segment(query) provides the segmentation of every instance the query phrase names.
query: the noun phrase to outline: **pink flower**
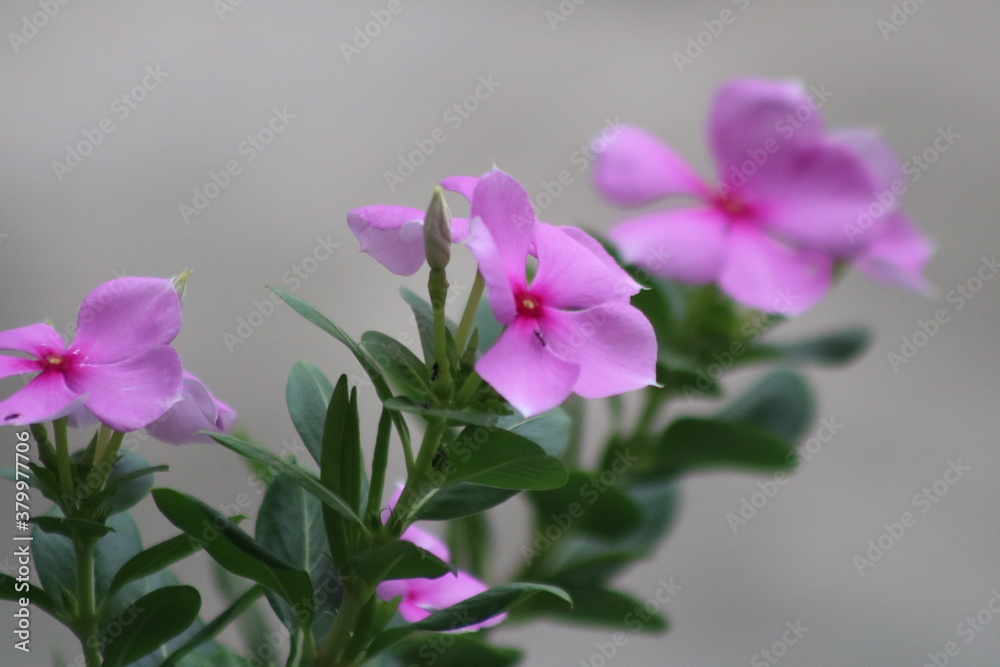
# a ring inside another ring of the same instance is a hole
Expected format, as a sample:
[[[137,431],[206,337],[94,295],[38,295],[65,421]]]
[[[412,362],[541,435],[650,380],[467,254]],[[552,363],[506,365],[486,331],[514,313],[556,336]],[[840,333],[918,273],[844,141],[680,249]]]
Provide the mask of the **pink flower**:
[[[908,233],[917,233],[906,223],[904,233],[890,215],[872,221],[862,244],[851,236],[850,227],[877,197],[885,183],[880,160],[841,136],[829,136],[824,131],[816,100],[798,83],[745,79],[724,85],[714,101],[710,119],[710,142],[720,180],[714,187],[699,178],[672,150],[637,128],[624,127],[597,159],[595,178],[597,189],[612,203],[637,207],[665,197],[684,195],[698,199],[694,207],[648,214],[623,222],[608,233],[626,260],[662,276],[693,284],[716,283],[738,302],[766,311],[799,314],[817,302],[828,290],[834,261],[848,259],[870,268],[880,261],[911,277],[916,266],[922,266],[915,243],[897,241]]]
[[[0,356],[0,378],[29,373],[38,373],[26,386],[0,403],[0,424],[32,424],[80,412],[83,407],[116,431],[130,431],[140,428],[160,417],[182,397],[182,370],[177,352],[168,345],[176,337],[181,325],[180,303],[171,281],[152,278],[124,277],[101,284],[84,299],[79,311],[76,337],[68,346],[50,325],[42,323],[0,332],[0,350],[28,353],[32,358]]]
[[[465,572],[459,571],[454,575],[446,574],[436,579],[421,578],[383,581],[378,587],[376,592],[381,599],[388,600],[398,597],[402,597],[398,610],[405,621],[412,623],[424,619],[432,613],[456,604],[487,590],[487,586]],[[437,538],[411,524],[399,539],[408,541],[446,562],[450,561],[450,553],[446,545]],[[481,623],[465,627],[460,631],[472,631],[499,624],[506,618],[506,614],[500,614]],[[403,490],[401,483],[389,503],[390,510],[396,505]]]
[[[394,274],[408,276],[417,272],[425,261],[425,246],[423,229],[425,212],[408,207],[375,205],[355,209],[349,212],[347,218],[349,227],[359,241],[361,251],[370,255]],[[468,219],[451,218],[452,242],[463,242],[468,234]],[[454,190],[464,182],[459,176],[454,187],[442,182],[443,187]]]
[[[530,416],[557,406],[572,392],[588,398],[605,397],[655,384],[656,340],[651,324],[628,300],[639,288],[597,243],[579,229],[553,226],[537,221],[528,195],[518,182],[496,168],[478,181],[472,193],[470,230],[467,245],[477,259],[494,315],[506,328],[494,346],[477,362],[476,371],[523,415]],[[537,258],[537,271],[531,281],[527,278],[529,254]]]
[[[146,431],[160,441],[176,445],[191,443],[215,443],[208,435],[198,433],[203,430],[224,433],[231,430],[236,418],[236,412],[231,408],[217,399],[198,378],[185,371],[183,375],[183,395],[180,401],[175,404],[160,418],[146,426]]]

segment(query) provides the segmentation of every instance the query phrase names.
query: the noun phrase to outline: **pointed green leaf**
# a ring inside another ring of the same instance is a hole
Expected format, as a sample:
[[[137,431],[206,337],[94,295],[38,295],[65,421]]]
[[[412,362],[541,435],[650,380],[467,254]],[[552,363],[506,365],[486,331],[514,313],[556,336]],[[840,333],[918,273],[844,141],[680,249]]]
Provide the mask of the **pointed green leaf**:
[[[795,467],[796,459],[794,447],[785,441],[759,428],[735,422],[688,417],[679,419],[672,423],[663,434],[654,453],[653,473],[675,475],[681,472],[709,468],[730,468],[754,470],[768,472],[788,470]]]
[[[258,514],[255,531],[257,542],[267,551],[296,568],[309,573],[315,598],[311,601],[317,611],[313,630],[319,635],[325,635],[339,602],[341,585],[340,579],[331,559],[324,526],[321,503],[285,475],[278,475],[266,491]],[[293,611],[274,594],[268,594],[268,601],[284,625],[291,630],[297,626]]]
[[[562,530],[576,530],[604,539],[611,539],[629,534],[641,521],[641,509],[623,490],[616,486],[617,479],[606,480],[599,474],[582,471],[572,471],[566,484],[558,489],[530,492],[528,496],[536,508],[538,520],[547,525],[551,524]]]
[[[256,585],[251,588],[214,619],[206,624],[184,643],[173,651],[159,667],[175,667],[186,656],[206,642],[214,638],[240,615],[254,604],[265,591],[264,587]],[[231,663],[225,661],[224,656],[212,656],[212,660],[208,660],[203,664],[224,666]],[[242,660],[240,656],[233,657]],[[196,659],[195,664],[201,664]]]
[[[22,598],[28,598],[31,605],[40,609],[60,620],[64,618],[61,612],[56,607],[54,602],[47,592],[36,584],[25,581],[20,583],[13,574],[0,572],[0,600],[18,601]],[[27,585],[27,590],[20,589]]]
[[[414,520],[449,520],[471,516],[483,512],[504,502],[518,493],[518,490],[504,489],[469,483],[456,483],[438,490],[418,511]]]
[[[434,330],[433,309],[429,303],[411,291],[405,288],[401,288],[400,292],[403,299],[410,307],[413,312],[419,335],[425,361],[429,364],[433,363],[434,355]],[[450,319],[446,318],[446,326],[453,334],[457,326]]]
[[[346,346],[352,353],[370,378],[380,400],[384,401],[392,396],[392,392],[378,367],[363,349],[339,327],[312,306],[303,300],[274,287],[268,287],[281,298],[294,310],[310,322]],[[404,450],[410,451],[410,439],[408,427],[401,416],[393,413],[393,422],[403,442]]]
[[[263,585],[276,593],[294,609],[301,610],[306,619],[305,626],[310,625],[311,607],[313,597],[312,584],[308,573],[281,560],[266,550],[229,520],[209,506],[186,494],[166,488],[157,488],[152,491],[153,498],[160,511],[169,521],[200,543],[213,559],[229,571]]]
[[[485,426],[495,426],[499,418],[496,414],[492,413],[442,409],[434,408],[427,404],[416,405],[409,397],[397,396],[383,401],[384,406],[389,410],[419,415],[428,418],[442,419],[448,422]]]
[[[286,401],[290,417],[296,430],[313,459],[319,464],[322,446],[322,437],[327,408],[334,388],[325,376],[316,366],[298,361],[292,368],[286,386]]]
[[[297,484],[316,497],[325,505],[333,509],[352,521],[361,524],[360,520],[352,509],[343,499],[328,488],[313,474],[307,470],[293,463],[287,461],[267,450],[225,434],[211,433],[211,437],[223,446],[251,460],[265,465],[286,474]]]
[[[155,545],[137,554],[127,561],[117,572],[111,582],[108,594],[112,596],[128,583],[160,571],[200,550],[200,544],[186,535],[182,534]]]
[[[110,528],[103,524],[83,519],[46,516],[31,519],[42,531],[53,534],[61,535],[71,538],[99,538],[111,532]]]
[[[795,443],[806,434],[815,412],[815,405],[809,385],[801,375],[790,371],[776,371],[766,376],[718,415],[720,419],[736,422],[757,427],[791,443]]]
[[[448,448],[446,457],[436,470],[444,476],[444,485],[467,482],[507,489],[547,489],[556,488],[565,484],[568,474],[564,466],[555,458],[550,456],[538,445],[526,438],[509,431],[470,426],[464,430]]]
[[[790,343],[773,343],[758,345],[750,348],[742,361],[764,361],[772,359],[779,359],[790,363],[815,364],[825,366],[835,366],[849,363],[865,352],[871,341],[871,333],[866,327],[851,327],[839,331],[809,339]]]
[[[511,583],[488,590],[447,608],[433,613],[421,621],[394,628],[388,629],[377,635],[369,649],[369,656],[373,656],[386,649],[416,632],[431,632],[452,631],[483,622],[508,610],[534,595],[544,593],[558,597],[571,604],[571,599],[567,593],[559,588],[542,584],[528,583]]]
[[[466,635],[455,634],[423,633],[405,640],[395,653],[402,659],[402,665],[417,665],[426,664],[430,655],[434,658],[434,667],[512,667],[518,664],[523,656],[519,649],[492,646]]]
[[[403,393],[418,399],[430,394],[431,390],[428,369],[406,346],[391,337],[376,331],[368,331],[361,336],[361,344],[385,375],[390,378]]]
[[[355,555],[353,559],[356,573],[368,582],[378,582],[388,580],[419,578],[434,579],[457,571],[454,567],[431,553],[406,540],[398,540],[379,545],[370,550]]]
[[[541,616],[558,618],[575,624],[601,627],[613,630],[622,630],[655,634],[665,632],[667,628],[667,621],[660,613],[652,612],[644,606],[645,602],[622,592],[600,588],[582,587],[565,587],[566,592],[572,597],[573,605],[569,606],[561,600],[550,596],[537,596],[529,600],[515,610],[514,615],[518,618]]]
[[[517,434],[541,446],[552,457],[561,458],[568,447],[571,423],[567,413],[560,408],[555,408],[540,414],[527,418],[519,414],[507,415],[499,418],[497,427]]]
[[[195,588],[188,586],[172,586],[156,590],[140,598],[134,605],[134,615],[129,624],[121,623],[122,633],[106,645],[103,667],[122,667],[140,659],[189,627],[197,618],[201,605],[201,597]]]

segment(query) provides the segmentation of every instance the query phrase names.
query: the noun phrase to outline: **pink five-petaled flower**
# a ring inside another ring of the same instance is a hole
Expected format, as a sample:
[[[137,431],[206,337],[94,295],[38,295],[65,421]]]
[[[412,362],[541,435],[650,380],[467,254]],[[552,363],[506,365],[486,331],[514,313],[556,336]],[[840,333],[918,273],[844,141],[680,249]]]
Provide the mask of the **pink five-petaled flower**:
[[[537,221],[529,198],[520,183],[496,168],[478,180],[471,194],[471,221],[467,245],[477,259],[495,318],[506,327],[499,339],[478,361],[475,368],[481,377],[526,417],[559,405],[572,391],[588,399],[605,397],[655,384],[656,342],[652,326],[639,310],[630,305],[629,298],[640,289],[595,241],[577,228],[554,226]],[[529,254],[537,258],[537,272],[529,282],[527,273]]]
[[[236,418],[236,413],[232,408],[218,400],[199,379],[185,371],[183,375],[183,394],[181,400],[175,404],[162,416],[146,426],[146,431],[160,441],[177,445],[189,443],[214,443],[210,436],[198,433],[203,430],[225,433],[231,430]]]
[[[80,307],[75,338],[68,346],[50,325],[42,323],[0,332],[0,350],[22,352],[33,358],[0,356],[0,378],[29,373],[38,373],[28,384],[0,404],[0,424],[26,425],[65,416],[83,407],[116,431],[131,431],[149,424],[164,414],[182,395],[182,367],[177,352],[168,345],[176,337],[181,325],[180,302],[171,280],[125,276],[100,285],[87,296]]]
[[[865,235],[852,234],[852,227],[883,191],[886,159],[858,146],[850,134],[826,135],[818,109],[820,102],[798,83],[744,79],[725,84],[714,100],[708,136],[720,179],[715,187],[701,180],[671,149],[635,127],[622,127],[598,158],[595,173],[596,188],[612,203],[637,207],[668,196],[685,195],[701,200],[696,207],[649,214],[619,224],[608,234],[626,260],[659,275],[692,284],[718,282],[722,290],[741,303],[766,311],[798,314],[815,304],[827,292],[835,260],[853,260],[881,280],[914,285],[927,255],[927,245],[902,215],[882,215],[868,222]]]

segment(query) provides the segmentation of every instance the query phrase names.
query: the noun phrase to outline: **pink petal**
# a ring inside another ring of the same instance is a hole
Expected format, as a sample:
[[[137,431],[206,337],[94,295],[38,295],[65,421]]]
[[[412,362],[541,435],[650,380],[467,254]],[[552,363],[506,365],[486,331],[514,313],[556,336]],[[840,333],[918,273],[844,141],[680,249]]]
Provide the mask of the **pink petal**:
[[[392,273],[404,276],[412,275],[420,269],[425,260],[423,233],[423,224],[424,212],[411,208],[395,206],[369,206],[355,209],[349,212],[347,218],[349,227],[359,241],[361,251],[369,254]]]
[[[489,384],[520,413],[526,416],[533,416],[559,405],[571,392],[580,372],[579,366],[565,361],[553,354],[536,334],[539,329],[536,321],[528,318],[518,318],[476,364],[476,371]]]
[[[625,261],[639,266],[654,274],[690,284],[702,284],[716,281],[724,262],[728,219],[715,209],[684,209],[642,216],[619,224],[610,230],[608,237],[616,245]]]
[[[560,358],[579,365],[581,371],[572,391],[586,398],[600,398],[615,395],[656,384],[657,344],[653,327],[641,312],[626,302],[615,302],[587,310],[568,312],[547,312],[542,324],[542,333],[550,349]]]
[[[215,443],[209,436],[197,433],[202,430],[220,432],[229,432],[235,420],[235,412],[230,407],[216,399],[203,383],[194,376],[185,371],[183,382],[183,397],[159,418],[146,426],[146,431],[160,441],[176,445],[191,443]]]
[[[87,408],[104,423],[118,431],[131,431],[144,427],[159,418],[181,398],[183,389],[183,372],[177,352],[169,346],[158,346],[122,361],[111,364],[78,364],[67,376],[67,384],[75,393],[88,393]]]
[[[923,270],[935,250],[932,243],[910,221],[902,212],[896,212],[889,219],[883,233],[874,239],[855,263],[856,267],[873,280],[881,284],[904,287],[926,294],[930,292],[930,286],[922,274]]]
[[[709,137],[720,180],[731,185],[738,185],[737,175],[747,160],[768,163],[783,161],[789,153],[822,137],[823,126],[819,111],[811,104],[809,92],[799,82],[752,79],[738,79],[721,87],[713,101],[709,126]]]
[[[0,350],[9,350],[26,352],[40,358],[48,353],[65,351],[66,346],[61,336],[47,323],[38,323],[18,328],[0,332]]]
[[[615,204],[626,206],[640,206],[668,196],[683,194],[701,196],[706,188],[695,173],[670,148],[646,132],[635,127],[626,125],[616,128],[616,132],[597,156],[594,174],[595,186],[606,199]]]
[[[463,176],[454,176],[443,179],[439,184],[446,190],[458,193],[471,202],[474,190],[479,181],[479,177]]]
[[[179,332],[181,325],[181,313],[180,300],[170,279],[125,277],[106,282],[95,289],[85,298],[79,310],[77,332],[70,348],[81,352],[88,364],[104,364],[124,360],[153,347],[170,343]]]
[[[892,191],[895,183],[901,183],[905,187],[906,181],[901,160],[892,148],[876,130],[855,128],[848,130],[843,130],[829,136],[831,140],[852,150],[864,160],[874,177],[879,188],[883,190]]]
[[[837,256],[846,256],[860,249],[852,232],[861,214],[876,200],[878,187],[874,176],[865,163],[855,152],[836,142],[829,141],[816,144],[797,153],[795,159],[784,162],[777,168],[762,172],[743,189],[749,202],[753,196],[762,224],[806,248]],[[875,220],[868,231],[876,236],[885,220]]]
[[[61,372],[49,370],[39,374],[20,390],[0,403],[0,424],[25,425],[43,422],[65,416],[68,411],[73,408],[80,397],[80,393],[69,388]]]
[[[450,553],[446,545],[437,537],[411,524],[402,535],[400,539],[406,540],[438,557],[442,560],[446,561],[450,561]]]
[[[569,309],[584,309],[623,297],[620,269],[614,272],[588,248],[560,229],[546,224],[538,224],[535,229],[535,247],[538,260],[538,268],[530,286],[530,292],[541,299],[542,305],[548,308]]]
[[[455,576],[447,574],[439,578],[431,580],[412,580],[415,584],[411,590],[415,603],[422,608],[436,611],[445,609],[466,600],[487,590],[487,586],[467,573],[460,571]],[[457,617],[452,632],[469,632],[499,624],[506,618],[506,614],[501,614],[477,624],[460,627],[462,621]]]
[[[833,261],[820,254],[792,249],[749,225],[739,224],[731,230],[727,248],[727,259],[718,284],[724,291],[739,302],[766,312],[773,312],[791,316],[802,313],[820,300],[829,288]]]
[[[18,357],[4,356],[0,356],[0,379],[16,375],[41,371],[44,366],[43,362],[36,359],[30,359]]]
[[[513,285],[498,248],[489,230],[481,220],[473,220],[469,233],[465,243],[477,261],[478,269],[484,280],[488,300],[495,317],[500,324],[509,324],[516,318],[516,311],[513,288],[523,289],[526,283],[526,276],[522,275],[520,280]],[[525,269],[523,265],[522,274]]]
[[[536,220],[529,196],[522,186],[514,179],[502,171],[495,169],[480,179],[474,190],[471,207],[471,218],[481,220],[483,225],[488,229],[499,254],[499,258],[509,278],[515,281],[525,281],[526,259],[533,236]]]
[[[625,295],[630,296],[639,292],[642,288],[618,263],[597,240],[579,228],[570,226],[561,226],[557,228],[584,246],[614,273],[618,291]]]

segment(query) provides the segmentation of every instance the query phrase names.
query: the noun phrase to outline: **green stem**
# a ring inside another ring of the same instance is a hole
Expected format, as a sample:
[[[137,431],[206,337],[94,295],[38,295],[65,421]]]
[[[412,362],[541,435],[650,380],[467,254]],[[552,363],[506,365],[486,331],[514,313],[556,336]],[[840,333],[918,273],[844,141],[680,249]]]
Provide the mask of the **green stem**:
[[[96,541],[89,538],[74,541],[77,570],[77,595],[78,599],[77,620],[75,631],[82,644],[86,663],[86,667],[100,667],[102,660],[99,649],[96,607],[94,567],[94,549]]]
[[[468,377],[459,390],[456,396],[455,403],[459,406],[465,406],[471,401],[472,397],[481,385],[482,380],[478,373],[472,372]]]
[[[73,484],[68,445],[67,422],[67,418],[63,417],[53,421],[54,435],[56,442],[56,458],[58,470],[58,475],[61,489],[64,496],[67,500],[71,499],[73,495]]]
[[[433,489],[437,488],[431,475],[435,455],[438,451],[445,429],[444,420],[429,420],[416,462],[406,481],[403,490],[386,526],[389,534],[397,537],[403,533],[414,514],[430,495],[426,490],[427,484]]]
[[[456,346],[457,350],[463,350],[469,336],[478,306],[484,291],[485,283],[481,273],[477,271],[475,279],[471,289],[469,297],[455,336]]]
[[[358,616],[371,592],[355,583],[346,587],[343,600],[330,630],[325,639],[314,663],[315,667],[346,667],[352,663],[346,663],[342,666],[340,662],[347,647]]]
[[[451,388],[452,380],[449,357],[447,347],[447,327],[445,313],[445,307],[449,285],[444,269],[431,269],[428,281],[428,288],[433,310],[434,328],[434,341],[435,361],[437,373],[435,384],[439,397],[445,395]]]

